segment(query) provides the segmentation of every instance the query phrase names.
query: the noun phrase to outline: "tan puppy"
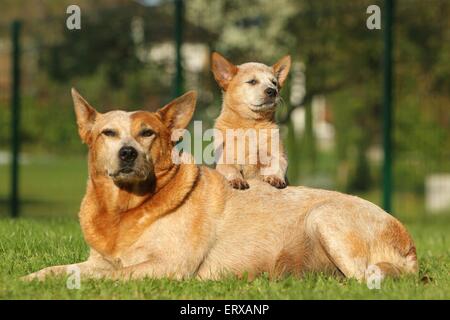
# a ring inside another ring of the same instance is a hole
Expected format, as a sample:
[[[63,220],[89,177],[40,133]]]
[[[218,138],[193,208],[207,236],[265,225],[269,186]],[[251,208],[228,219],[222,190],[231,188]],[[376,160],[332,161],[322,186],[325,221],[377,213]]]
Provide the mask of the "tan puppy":
[[[217,143],[222,146],[223,157],[216,167],[219,172],[223,174],[233,187],[239,189],[247,189],[249,186],[246,180],[250,178],[259,178],[278,188],[287,187],[285,178],[287,167],[287,160],[274,116],[276,107],[280,99],[279,92],[285,81],[289,72],[291,61],[290,56],[286,56],[271,67],[260,63],[247,63],[236,66],[215,51],[212,55],[212,71],[216,80],[223,92],[223,103],[221,113],[216,121],[215,127],[221,137],[216,137]],[[241,148],[237,147],[240,142],[245,145]],[[242,156],[241,162],[237,159]],[[229,152],[234,154],[229,156]]]
[[[362,280],[368,277],[367,269],[377,271],[381,277],[387,274],[395,275],[417,272],[416,252],[412,239],[400,222],[370,202],[340,193],[301,187],[289,187],[279,190],[257,179],[249,180],[251,188],[245,191],[233,189],[218,171],[193,164],[174,164],[171,154],[173,146],[171,133],[188,125],[195,107],[196,94],[190,92],[172,102],[155,113],[142,111],[133,112],[115,111],[99,114],[74,90],[73,95],[80,137],[89,147],[89,175],[86,194],[82,202],[79,215],[82,231],[91,251],[87,261],[70,265],[49,267],[29,275],[25,279],[43,279],[49,275],[57,275],[78,270],[83,278],[134,279],[150,277],[217,279],[230,274],[255,276],[266,272],[275,277],[291,273],[299,276],[305,272],[328,272]]]

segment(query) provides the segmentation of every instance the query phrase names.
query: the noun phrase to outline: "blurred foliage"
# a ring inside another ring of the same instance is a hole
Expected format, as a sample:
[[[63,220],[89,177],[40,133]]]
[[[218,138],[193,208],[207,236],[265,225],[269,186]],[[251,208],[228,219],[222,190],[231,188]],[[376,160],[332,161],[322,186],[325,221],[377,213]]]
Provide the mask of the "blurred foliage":
[[[246,0],[187,0],[184,36],[186,43],[202,43],[212,50],[218,50],[234,62],[258,61],[271,64],[289,52],[295,63],[302,62],[306,67],[306,94],[301,105],[310,111],[313,96],[325,95],[336,132],[336,147],[330,152],[318,151],[309,121],[305,135],[297,136],[289,119],[283,128],[288,145],[291,183],[318,185],[346,190],[368,190],[379,184],[379,163],[368,156],[372,148],[381,146],[382,56],[382,31],[366,29],[366,6],[374,4],[382,5],[382,1],[366,0],[327,1],[323,0]],[[23,41],[27,58],[24,64],[23,133],[24,149],[78,154],[83,149],[76,134],[69,90],[74,85],[98,110],[105,111],[118,107],[128,109],[145,108],[151,111],[171,99],[174,62],[169,53],[160,60],[143,59],[136,53],[143,47],[148,51],[165,43],[173,43],[173,2],[162,0],[158,6],[145,7],[136,2],[113,0],[79,2],[82,12],[82,31],[65,30],[65,8],[70,1],[16,1],[6,0],[0,21],[2,26],[15,17],[26,17]],[[431,172],[450,172],[450,16],[450,2],[442,0],[398,0],[395,17],[395,126],[395,187],[422,193],[424,177]],[[185,73],[185,89],[198,89],[200,96],[195,118],[206,121],[204,127],[210,127],[220,111],[220,91],[206,68],[197,74]],[[0,101],[0,148],[8,146],[8,101]],[[141,44],[133,38],[131,24],[137,16],[144,21],[144,37]],[[286,108],[289,103],[289,82],[283,92]],[[331,182],[319,182],[321,175],[331,176]],[[8,32],[2,27],[0,35],[6,41]]]
[[[95,74],[102,67],[108,80],[112,88],[116,88],[122,86],[124,82],[124,78],[127,73],[134,72],[143,66],[135,55],[136,49],[131,36],[131,32],[122,32],[130,28],[130,21],[133,16],[133,12],[125,13],[123,11],[111,10],[106,10],[102,14],[94,18],[86,17],[83,21],[83,28],[91,31],[89,32],[78,32],[69,30],[65,27],[64,20],[61,20],[60,27],[63,34],[63,40],[59,43],[47,49],[41,57],[41,63],[43,67],[54,80],[59,81],[67,81],[76,77]]]

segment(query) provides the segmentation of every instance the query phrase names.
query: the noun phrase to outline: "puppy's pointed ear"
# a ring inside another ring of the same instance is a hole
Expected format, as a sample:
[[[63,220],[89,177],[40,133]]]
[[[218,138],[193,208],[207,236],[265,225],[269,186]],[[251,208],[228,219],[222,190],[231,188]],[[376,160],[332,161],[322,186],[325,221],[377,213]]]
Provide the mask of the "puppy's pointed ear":
[[[290,55],[287,55],[282,58],[276,63],[275,63],[272,67],[280,85],[281,86],[283,85],[288,75],[291,65],[291,59]]]
[[[164,124],[172,131],[179,129],[183,129],[187,127],[194,113],[195,109],[197,94],[195,91],[190,91],[172,101],[157,111],[161,118]]]
[[[89,104],[73,87],[71,92],[74,104],[75,111],[79,134],[83,142],[88,144],[90,139],[89,139],[92,127],[98,114],[96,110],[92,107]]]
[[[217,52],[213,52],[211,59],[212,61],[212,71],[217,82],[222,89],[226,91],[229,83],[237,72],[238,68],[234,64],[230,62]]]

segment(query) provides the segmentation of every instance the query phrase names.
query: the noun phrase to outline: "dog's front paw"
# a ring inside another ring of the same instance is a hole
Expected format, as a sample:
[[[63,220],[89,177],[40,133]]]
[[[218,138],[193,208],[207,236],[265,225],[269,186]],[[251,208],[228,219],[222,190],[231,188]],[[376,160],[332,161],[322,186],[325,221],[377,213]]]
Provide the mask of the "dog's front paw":
[[[20,278],[20,280],[29,282],[34,280],[41,281],[45,280],[45,279],[48,274],[42,270],[27,275]]]
[[[38,271],[22,277],[20,279],[23,281],[32,281],[34,280],[41,281],[45,280],[48,276],[54,276],[65,273],[65,269],[64,269],[60,267],[48,267]]]
[[[236,179],[229,180],[229,184],[235,189],[244,190],[249,188],[249,184],[245,180],[240,178],[236,178]]]
[[[287,184],[284,179],[280,179],[279,177],[271,175],[267,176],[265,176],[263,177],[263,181],[268,183],[273,186],[279,189],[282,189],[286,187],[287,185]]]

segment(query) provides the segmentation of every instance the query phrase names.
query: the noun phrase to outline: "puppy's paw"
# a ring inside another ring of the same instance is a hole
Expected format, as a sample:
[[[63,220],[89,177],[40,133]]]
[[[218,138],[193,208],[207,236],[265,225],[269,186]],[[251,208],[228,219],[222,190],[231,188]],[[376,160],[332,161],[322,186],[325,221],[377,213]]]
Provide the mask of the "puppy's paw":
[[[286,180],[280,179],[279,177],[272,175],[268,175],[270,176],[265,176],[263,177],[263,181],[268,183],[273,186],[279,189],[282,189],[286,187],[287,185],[288,184],[284,181]]]
[[[236,179],[229,180],[229,184],[235,189],[244,190],[249,188],[249,184],[245,180],[240,178],[236,178]]]

